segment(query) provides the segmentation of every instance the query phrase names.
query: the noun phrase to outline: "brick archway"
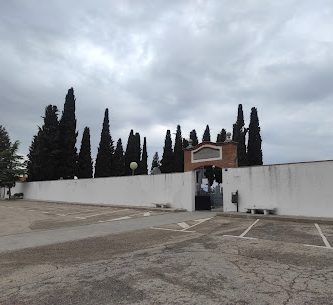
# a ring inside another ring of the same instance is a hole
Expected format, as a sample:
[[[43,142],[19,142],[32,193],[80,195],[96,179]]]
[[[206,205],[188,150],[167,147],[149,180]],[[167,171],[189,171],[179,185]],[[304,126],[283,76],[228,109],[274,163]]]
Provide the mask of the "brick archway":
[[[219,143],[207,142],[203,142],[199,144],[194,147],[189,147],[184,150],[184,171],[191,171],[208,166],[216,166],[222,168],[231,168],[238,167],[237,152],[237,143],[230,141],[228,142]]]

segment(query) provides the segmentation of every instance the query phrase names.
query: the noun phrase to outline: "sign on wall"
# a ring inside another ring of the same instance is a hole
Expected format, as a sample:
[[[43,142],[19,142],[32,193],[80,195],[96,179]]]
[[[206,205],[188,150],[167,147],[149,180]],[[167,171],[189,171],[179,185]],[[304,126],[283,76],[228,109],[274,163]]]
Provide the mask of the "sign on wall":
[[[207,146],[200,147],[196,149],[191,152],[191,162],[193,163],[207,161],[222,160],[222,147],[220,147],[205,145]]]

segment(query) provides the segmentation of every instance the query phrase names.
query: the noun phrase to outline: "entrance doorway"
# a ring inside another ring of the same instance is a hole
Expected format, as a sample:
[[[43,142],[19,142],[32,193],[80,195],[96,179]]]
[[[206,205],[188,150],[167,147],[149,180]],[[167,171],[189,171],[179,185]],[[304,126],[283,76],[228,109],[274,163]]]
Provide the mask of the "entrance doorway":
[[[195,170],[196,174],[196,183],[195,206],[195,210],[215,210],[223,208],[223,199],[222,176],[222,168],[215,166],[207,166]]]

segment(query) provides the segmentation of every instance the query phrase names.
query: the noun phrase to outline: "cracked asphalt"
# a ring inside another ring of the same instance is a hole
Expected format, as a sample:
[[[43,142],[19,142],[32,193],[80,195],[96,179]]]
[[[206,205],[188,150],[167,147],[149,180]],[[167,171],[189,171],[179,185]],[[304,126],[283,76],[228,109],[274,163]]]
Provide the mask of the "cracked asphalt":
[[[13,305],[88,304],[95,305],[118,304],[205,304],[251,305],[333,304],[333,248],[324,247],[321,238],[313,224],[261,220],[242,238],[238,237],[254,222],[250,219],[227,218],[218,216],[196,225],[196,221],[187,221],[189,226],[195,225],[186,232],[178,224],[162,226],[158,229],[146,228],[132,231],[3,253],[0,254],[0,305]],[[322,230],[330,239],[333,231],[331,225],[321,225]]]

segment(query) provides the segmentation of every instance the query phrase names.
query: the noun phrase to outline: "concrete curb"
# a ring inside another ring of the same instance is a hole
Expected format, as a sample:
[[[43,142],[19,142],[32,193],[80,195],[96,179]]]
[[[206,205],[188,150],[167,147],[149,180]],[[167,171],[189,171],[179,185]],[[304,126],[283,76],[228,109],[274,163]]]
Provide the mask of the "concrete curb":
[[[333,223],[333,218],[315,217],[290,216],[286,215],[273,215],[253,214],[237,212],[216,212],[216,216],[228,217],[235,218],[259,219],[263,219],[279,221],[286,221],[302,223],[310,223],[327,224],[332,225]]]
[[[160,208],[153,206],[139,206],[121,205],[117,205],[98,203],[99,204],[87,203],[72,202],[54,201],[43,200],[23,199],[12,199],[10,200],[6,200],[6,202],[15,202],[22,201],[26,202],[45,203],[63,204],[74,205],[84,206],[97,207],[103,207],[120,208],[124,208],[140,210],[141,210],[161,211],[166,212],[186,212],[186,210],[185,209],[175,208]]]

